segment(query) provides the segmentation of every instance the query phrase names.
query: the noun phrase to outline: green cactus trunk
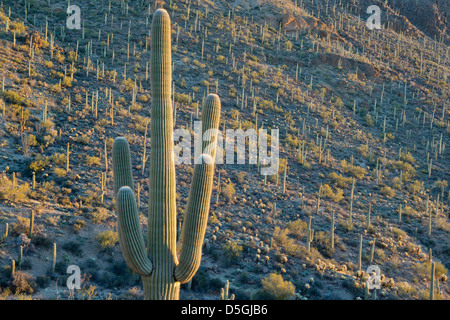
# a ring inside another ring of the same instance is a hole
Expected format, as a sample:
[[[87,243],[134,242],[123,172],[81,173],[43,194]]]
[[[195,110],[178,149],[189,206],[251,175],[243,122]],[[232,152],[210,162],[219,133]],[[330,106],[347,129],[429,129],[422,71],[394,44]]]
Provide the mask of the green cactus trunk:
[[[171,95],[172,76],[171,41],[171,27],[169,15],[161,9],[153,16],[151,36],[151,87],[152,97],[151,120],[151,153],[150,180],[148,240],[148,252],[154,266],[153,274],[149,277],[144,277],[144,288],[147,299],[178,299],[180,286],[173,277],[173,271],[177,263],[176,252],[176,192],[175,167],[172,156],[173,144],[173,113]]]
[[[151,87],[152,91],[151,125],[150,182],[148,221],[148,237],[147,251],[140,226],[138,209],[133,191],[134,187],[130,152],[128,142],[122,137],[116,138],[113,147],[113,160],[114,190],[116,197],[118,221],[119,241],[124,258],[131,269],[142,276],[145,299],[158,300],[179,300],[180,284],[189,282],[200,266],[202,248],[207,224],[215,165],[214,159],[215,151],[215,144],[197,159],[180,237],[177,244],[176,187],[175,166],[173,155],[173,109],[171,97],[172,74],[171,51],[171,32],[170,17],[164,9],[160,9],[155,12],[152,23]],[[218,96],[210,94],[205,101],[202,112],[202,133],[206,129],[218,129],[220,117],[220,101]]]

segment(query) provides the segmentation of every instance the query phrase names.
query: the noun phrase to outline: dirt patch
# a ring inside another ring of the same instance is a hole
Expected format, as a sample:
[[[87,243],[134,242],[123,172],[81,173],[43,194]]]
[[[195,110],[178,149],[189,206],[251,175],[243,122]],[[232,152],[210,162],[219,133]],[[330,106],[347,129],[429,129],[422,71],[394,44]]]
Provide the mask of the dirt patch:
[[[372,65],[351,59],[345,58],[341,56],[334,54],[319,54],[313,61],[313,65],[326,64],[335,67],[341,66],[343,68],[349,70],[356,70],[358,67],[358,77],[364,81],[368,78],[372,80],[380,76],[380,70]]]

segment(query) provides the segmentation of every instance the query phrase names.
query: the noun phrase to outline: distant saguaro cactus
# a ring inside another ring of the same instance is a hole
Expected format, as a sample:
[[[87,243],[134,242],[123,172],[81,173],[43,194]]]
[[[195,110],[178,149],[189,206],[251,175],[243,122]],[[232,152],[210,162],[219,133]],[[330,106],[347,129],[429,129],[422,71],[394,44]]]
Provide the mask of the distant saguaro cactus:
[[[180,238],[177,243],[176,192],[175,166],[173,154],[173,109],[171,97],[172,76],[171,49],[171,29],[170,18],[166,10],[159,9],[154,13],[151,29],[151,82],[152,96],[151,123],[150,184],[148,218],[148,244],[146,249],[139,222],[139,215],[134,194],[134,187],[129,146],[127,140],[122,137],[116,138],[113,145],[112,157],[114,180],[114,191],[117,207],[119,242],[124,258],[131,269],[142,276],[145,295],[145,299],[179,300],[180,284],[187,283],[192,279],[200,265],[202,247],[207,224],[215,165],[214,159],[215,149],[214,145],[197,159],[194,169],[193,177]],[[205,129],[218,129],[220,114],[220,101],[217,95],[210,95],[205,101],[202,112],[202,135]]]

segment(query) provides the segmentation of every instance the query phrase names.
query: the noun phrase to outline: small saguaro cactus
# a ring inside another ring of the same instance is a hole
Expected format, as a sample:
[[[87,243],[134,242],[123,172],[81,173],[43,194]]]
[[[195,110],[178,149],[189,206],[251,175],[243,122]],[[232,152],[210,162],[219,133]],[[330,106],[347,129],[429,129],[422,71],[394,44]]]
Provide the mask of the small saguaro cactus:
[[[362,267],[362,254],[363,240],[363,236],[361,233],[360,238],[359,252],[358,259],[358,271],[360,274]]]
[[[126,139],[122,137],[116,138],[113,145],[112,158],[114,182],[114,190],[118,220],[119,243],[126,262],[132,270],[142,276],[145,300],[179,300],[180,284],[188,283],[196,273],[200,265],[202,248],[207,224],[215,165],[215,139],[212,147],[196,158],[192,182],[180,236],[177,243],[176,183],[175,174],[173,128],[174,121],[171,95],[172,91],[171,34],[170,18],[166,10],[159,9],[154,13],[151,29],[151,84],[152,98],[151,119],[150,186],[149,198],[147,250],[145,245],[139,221],[139,214],[134,194],[134,186],[129,145]],[[202,137],[206,129],[218,129],[220,117],[220,101],[218,95],[209,95],[205,100],[202,111]]]
[[[8,237],[9,229],[9,225],[7,222],[5,225],[5,231],[3,235],[3,240],[4,240]]]
[[[331,250],[334,250],[335,244],[335,213],[333,209],[332,216],[330,232],[330,236]]]
[[[52,267],[51,269],[54,274],[56,267],[57,246],[56,243],[53,243],[52,261]]]
[[[220,300],[233,300],[235,299],[235,295],[233,293],[230,297],[229,294],[229,282],[227,279],[225,286],[225,288],[221,288],[221,291]]]
[[[309,253],[311,247],[310,246],[313,240],[314,236],[314,229],[311,229],[312,223],[312,216],[310,216],[308,225],[307,236],[307,241],[306,239],[307,245],[307,249]]]
[[[31,238],[33,234],[34,224],[34,220],[35,214],[33,209],[30,214],[30,218],[29,231],[29,237]]]

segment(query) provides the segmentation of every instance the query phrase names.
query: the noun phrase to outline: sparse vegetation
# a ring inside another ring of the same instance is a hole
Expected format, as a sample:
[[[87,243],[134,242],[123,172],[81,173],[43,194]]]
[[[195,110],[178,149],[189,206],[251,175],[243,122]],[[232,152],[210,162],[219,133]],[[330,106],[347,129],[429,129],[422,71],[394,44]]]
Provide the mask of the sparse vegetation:
[[[237,299],[364,299],[365,271],[370,262],[380,266],[383,276],[377,299],[430,299],[432,261],[435,265],[434,299],[450,300],[447,276],[450,261],[449,232],[450,126],[448,44],[445,1],[424,0],[401,5],[399,1],[383,1],[383,29],[368,31],[365,18],[366,1],[170,1],[119,1],[83,8],[82,30],[63,29],[67,0],[3,1],[0,10],[0,268],[0,299],[145,299],[142,282],[119,252],[119,219],[113,155],[114,138],[121,136],[129,142],[136,213],[134,224],[149,232],[155,227],[147,217],[152,195],[150,174],[155,167],[149,156],[156,150],[155,116],[150,114],[159,98],[152,89],[152,47],[149,32],[156,7],[166,7],[172,22],[172,89],[167,91],[171,97],[173,128],[192,133],[205,112],[204,101],[211,93],[218,93],[222,106],[219,130],[260,128],[258,146],[267,137],[269,158],[274,153],[278,133],[278,170],[265,177],[260,170],[269,166],[259,152],[250,151],[250,139],[245,141],[245,164],[216,164],[205,236],[197,239],[202,249],[202,263],[192,281],[181,285],[181,295],[187,299],[215,299],[227,280]],[[175,216],[170,225],[178,240],[184,221],[195,166],[185,163],[176,165]],[[64,287],[67,265],[78,264],[83,272],[83,288],[69,296]],[[226,147],[232,143],[228,139],[220,149],[226,161]],[[253,153],[257,162],[249,164],[249,152]],[[190,143],[184,136],[177,144]],[[58,249],[53,262],[53,243]],[[142,247],[148,249],[148,234]]]

